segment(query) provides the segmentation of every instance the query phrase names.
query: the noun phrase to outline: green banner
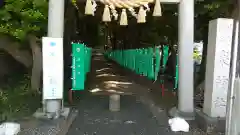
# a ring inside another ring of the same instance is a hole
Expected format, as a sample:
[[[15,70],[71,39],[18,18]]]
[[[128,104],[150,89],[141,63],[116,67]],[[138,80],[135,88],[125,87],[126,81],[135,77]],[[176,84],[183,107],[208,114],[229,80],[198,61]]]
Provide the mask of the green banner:
[[[91,48],[86,47],[84,44],[74,43],[72,45],[72,90],[84,90],[86,78],[86,74],[90,71],[91,55]]]

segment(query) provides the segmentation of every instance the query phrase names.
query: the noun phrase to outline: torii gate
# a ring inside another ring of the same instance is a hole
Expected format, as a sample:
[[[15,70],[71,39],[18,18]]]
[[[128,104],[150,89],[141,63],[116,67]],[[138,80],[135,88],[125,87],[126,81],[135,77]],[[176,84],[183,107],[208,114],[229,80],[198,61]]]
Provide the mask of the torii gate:
[[[178,106],[170,110],[170,114],[174,116],[178,116],[182,117],[186,119],[190,119],[194,118],[193,92],[194,91],[193,87],[194,83],[193,74],[193,54],[194,32],[194,0],[158,0],[164,4],[178,4],[179,9],[178,38],[179,42],[178,43],[179,47],[178,51],[179,55],[179,78],[178,101]],[[49,4],[48,27],[48,37],[59,38],[63,38],[64,28],[64,8],[65,0],[49,0]],[[47,113],[56,113],[63,109],[61,100],[47,100],[45,103]],[[64,65],[57,65],[60,66]],[[63,74],[64,73],[58,73]]]

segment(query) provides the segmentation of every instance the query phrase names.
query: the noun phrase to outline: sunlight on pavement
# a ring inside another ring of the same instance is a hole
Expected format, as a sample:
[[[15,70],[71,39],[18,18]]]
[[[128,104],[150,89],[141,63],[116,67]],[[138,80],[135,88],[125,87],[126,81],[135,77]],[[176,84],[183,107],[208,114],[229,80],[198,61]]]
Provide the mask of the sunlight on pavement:
[[[122,94],[125,92],[120,91],[112,90],[114,89],[103,90],[99,88],[95,88],[89,91],[92,93],[102,92],[106,92],[118,94]]]
[[[126,82],[112,81],[107,81],[103,82],[106,84],[110,84],[123,85],[127,85],[134,84],[130,82]]]
[[[101,75],[97,75],[97,77],[102,77],[113,76],[117,76],[113,74],[99,74]]]
[[[95,71],[97,72],[101,72],[102,71],[112,69],[110,68],[103,68]]]
[[[92,93],[94,93],[102,91],[102,90],[98,88],[95,88],[89,91]]]

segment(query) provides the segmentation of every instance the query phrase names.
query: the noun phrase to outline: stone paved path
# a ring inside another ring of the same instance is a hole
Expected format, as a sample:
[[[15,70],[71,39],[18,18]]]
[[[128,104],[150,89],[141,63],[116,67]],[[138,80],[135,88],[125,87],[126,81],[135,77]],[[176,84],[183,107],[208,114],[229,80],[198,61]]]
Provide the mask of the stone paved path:
[[[172,135],[168,128],[158,125],[156,120],[151,113],[147,107],[142,104],[132,96],[125,96],[121,97],[121,112],[110,112],[108,109],[108,96],[90,96],[86,98],[88,99],[83,99],[78,106],[79,113],[76,119],[73,123],[67,135]]]
[[[67,135],[173,135],[177,134],[192,135],[196,134],[190,133],[175,133],[171,132],[167,123],[167,116],[164,115],[161,122],[157,121],[156,117],[154,117],[149,108],[149,107],[142,103],[137,96],[136,92],[142,88],[131,80],[114,69],[115,64],[111,63],[105,61],[102,56],[96,56],[93,60],[92,66],[92,70],[89,76],[88,81],[86,88],[88,91],[92,91],[94,93],[89,93],[81,97],[79,102],[76,107],[80,111],[76,119],[72,124],[69,130]],[[110,112],[108,107],[109,101],[108,93],[122,93],[121,100],[121,110],[118,112]],[[98,93],[104,93],[99,95]]]

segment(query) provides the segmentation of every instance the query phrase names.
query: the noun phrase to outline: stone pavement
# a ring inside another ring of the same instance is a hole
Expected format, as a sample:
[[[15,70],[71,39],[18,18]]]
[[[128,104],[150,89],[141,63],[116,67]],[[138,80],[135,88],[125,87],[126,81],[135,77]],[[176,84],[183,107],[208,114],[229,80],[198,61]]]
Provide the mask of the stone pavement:
[[[173,134],[166,125],[158,125],[156,118],[152,114],[146,106],[145,106],[133,96],[121,96],[121,110],[118,112],[110,112],[108,109],[108,102],[109,98],[106,96],[93,95],[84,98],[87,98],[82,100],[78,106],[79,111],[78,115],[69,130],[67,135],[173,135]]]
[[[137,84],[126,75],[119,71],[120,67],[112,62],[104,60],[103,55],[93,56],[92,70],[88,77],[88,83],[86,88],[89,92],[83,96],[77,102],[76,108],[80,111],[79,112],[75,120],[72,124],[67,134],[68,135],[173,135],[177,134],[186,135],[197,135],[204,134],[193,128],[192,132],[186,133],[180,133],[182,132],[175,133],[171,131],[167,123],[168,119],[167,113],[166,109],[160,107],[155,105],[153,101],[149,95],[149,90],[142,85]],[[114,94],[121,94],[121,108],[119,112],[113,112],[109,111],[109,95]]]

